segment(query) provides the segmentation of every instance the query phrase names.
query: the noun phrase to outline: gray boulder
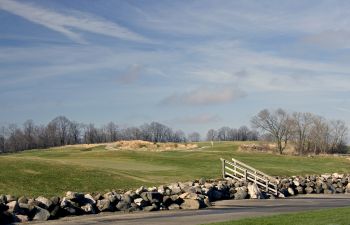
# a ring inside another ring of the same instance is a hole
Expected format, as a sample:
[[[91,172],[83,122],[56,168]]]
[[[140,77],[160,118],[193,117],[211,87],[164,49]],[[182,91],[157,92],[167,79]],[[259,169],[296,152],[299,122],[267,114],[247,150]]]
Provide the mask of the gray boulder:
[[[158,206],[155,204],[150,205],[152,206],[147,206],[143,208],[143,211],[157,211],[158,210]]]
[[[109,211],[113,211],[113,206],[111,202],[107,199],[101,199],[103,200],[98,200],[96,204],[96,208],[97,207],[99,211],[104,212]]]
[[[168,206],[169,211],[170,210],[179,210],[180,208],[180,206],[178,204],[174,203]]]
[[[127,211],[131,206],[131,204],[122,200],[121,202],[120,200],[116,206],[116,208],[120,211]]]
[[[47,221],[50,217],[50,212],[47,210],[37,206],[35,208],[35,214],[33,218],[33,220],[42,221]]]
[[[52,207],[53,203],[52,201],[44,197],[40,196],[35,199],[35,200],[41,203],[40,206],[42,208],[48,209]]]

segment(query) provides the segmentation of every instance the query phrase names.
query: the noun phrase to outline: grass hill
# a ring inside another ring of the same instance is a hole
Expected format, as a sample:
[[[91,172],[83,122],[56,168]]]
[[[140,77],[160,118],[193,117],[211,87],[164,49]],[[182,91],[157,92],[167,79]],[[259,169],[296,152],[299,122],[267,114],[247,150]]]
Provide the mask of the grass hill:
[[[336,172],[341,173],[350,173],[350,160],[343,157],[323,156],[312,157],[284,156],[265,153],[237,151],[241,142],[227,142],[215,143],[213,149],[210,143],[201,142],[194,148],[178,148],[174,146],[161,151],[149,151],[145,148],[139,149],[124,149],[112,148],[108,145],[85,145],[69,146],[40,150],[32,150],[14,154],[0,155],[0,193],[8,194],[32,196],[44,195],[49,196],[61,194],[68,190],[75,191],[88,192],[136,188],[142,185],[156,185],[174,182],[191,180],[203,177],[208,178],[219,178],[221,171],[220,157],[228,159],[234,157],[259,169],[271,175],[296,175],[330,173]]]

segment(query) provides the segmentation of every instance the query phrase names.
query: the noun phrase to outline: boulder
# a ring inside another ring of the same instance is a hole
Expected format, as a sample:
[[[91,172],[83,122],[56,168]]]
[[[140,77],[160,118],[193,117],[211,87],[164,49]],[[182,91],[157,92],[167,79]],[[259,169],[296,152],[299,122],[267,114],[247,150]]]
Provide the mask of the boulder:
[[[143,198],[138,198],[134,200],[134,203],[140,207],[142,208],[149,205],[149,202],[144,200]],[[166,196],[167,198],[171,200],[172,199],[168,196]]]
[[[33,220],[42,221],[47,221],[50,217],[50,212],[47,210],[37,206],[35,208],[35,214],[33,218]]]
[[[168,206],[169,211],[170,210],[179,210],[180,208],[180,206],[178,204],[174,203]]]
[[[5,195],[0,195],[0,205],[1,203],[6,204],[7,203],[7,199]]]
[[[21,214],[13,216],[16,218],[14,219],[16,223],[17,222],[22,223],[30,221],[29,220],[29,219],[27,215],[19,215]]]
[[[198,182],[200,185],[204,185],[206,183],[206,179],[204,178],[200,178]]]
[[[156,204],[152,204],[152,205],[144,207],[143,210],[144,211],[157,211],[158,210],[158,206]]]
[[[16,201],[17,201],[17,198],[15,196],[11,195],[6,195],[7,203],[9,202]]]
[[[244,187],[240,187],[242,188],[238,188],[237,187],[236,192],[234,195],[234,199],[240,200],[242,199],[246,199],[248,195],[247,189]]]
[[[288,190],[289,195],[294,196],[295,194],[294,190],[292,190],[294,189],[290,187],[286,190]]]
[[[142,192],[144,193],[140,193],[142,194],[140,195],[142,199],[151,203],[160,203],[162,201],[163,197],[163,195],[161,193],[157,192]]]
[[[138,195],[139,195],[144,192],[147,192],[147,189],[143,186],[142,186],[135,191]]]
[[[104,212],[109,211],[113,211],[113,207],[114,208],[111,202],[107,199],[101,199],[103,200],[98,200],[96,204],[96,208],[97,207],[99,211]]]
[[[18,199],[18,203],[23,203],[27,204],[28,202],[28,198],[24,196],[23,196]]]
[[[189,199],[184,199],[184,202],[179,206],[183,209],[199,209],[201,204],[200,205],[200,201],[199,200]]]
[[[43,203],[39,205],[41,206],[39,207],[43,208],[48,209],[52,208],[53,202],[50,200],[44,197],[40,196],[35,199],[35,200],[41,203]]]
[[[116,208],[120,211],[127,211],[131,206],[131,204],[122,200],[121,202],[120,200],[116,206]]]
[[[259,199],[257,198],[261,199],[262,198],[262,194],[258,187],[255,183],[249,183],[248,186],[248,193],[250,197],[250,198],[255,199]]]
[[[85,200],[83,201],[88,204],[95,205],[96,203],[96,201],[91,194],[85,194],[84,197]]]
[[[17,201],[12,201],[8,203],[7,204],[8,208],[8,212],[13,213],[17,213],[21,211],[19,210],[21,210]]]
[[[66,194],[66,199],[71,200],[69,201],[75,202],[81,205],[84,204],[84,194],[82,193],[68,191]]]
[[[314,189],[311,187],[309,186],[305,188],[305,192],[308,194],[310,194],[314,192]]]
[[[107,192],[109,193],[105,193],[103,196],[104,199],[109,200],[112,204],[116,204],[117,202],[118,200],[119,202],[118,196],[116,195],[112,192]]]
[[[90,214],[96,214],[96,212],[95,208],[92,204],[88,203],[87,204],[81,207],[81,208],[85,213]]]

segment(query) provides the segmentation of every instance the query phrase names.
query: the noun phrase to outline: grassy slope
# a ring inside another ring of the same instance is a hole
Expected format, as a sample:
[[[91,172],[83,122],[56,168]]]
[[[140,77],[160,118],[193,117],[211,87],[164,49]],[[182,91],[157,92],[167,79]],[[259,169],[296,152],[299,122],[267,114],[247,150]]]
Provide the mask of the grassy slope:
[[[214,223],[210,225],[282,225],[280,224],[287,225],[302,225],[306,224],[311,225],[350,225],[350,207],[345,208],[341,208],[315,211],[299,213],[284,214],[280,215],[263,217],[251,218],[233,221],[224,222],[220,223]]]
[[[135,151],[113,151],[105,150],[103,146],[87,149],[75,147],[28,151],[16,154],[0,156],[0,193],[9,193],[17,195],[35,195],[43,194],[47,196],[62,194],[67,190],[88,192],[97,191],[103,191],[111,189],[125,189],[142,185],[155,185],[173,182],[190,180],[202,177],[211,178],[220,178],[221,165],[219,160],[220,156],[227,159],[234,157],[272,175],[285,175],[316,174],[328,172],[350,172],[350,161],[344,158],[326,157],[316,157],[312,158],[292,156],[283,156],[261,153],[245,153],[237,151],[238,144],[231,142],[216,143],[214,148],[209,147],[191,151],[175,151],[157,152]],[[200,146],[209,146],[209,143],[201,143]]]

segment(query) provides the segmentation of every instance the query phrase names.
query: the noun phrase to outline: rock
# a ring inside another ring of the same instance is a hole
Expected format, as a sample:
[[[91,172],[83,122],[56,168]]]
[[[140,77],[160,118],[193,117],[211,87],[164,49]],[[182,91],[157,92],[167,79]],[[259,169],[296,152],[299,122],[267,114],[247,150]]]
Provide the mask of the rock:
[[[88,203],[80,208],[82,209],[82,210],[88,214],[96,214],[96,212],[95,208],[92,204]]]
[[[8,206],[3,203],[0,203],[0,213],[1,213],[8,210],[10,208]]]
[[[143,186],[142,186],[135,191],[138,195],[139,195],[144,192],[147,192],[147,189]]]
[[[145,201],[149,201],[151,203],[160,203],[162,201],[163,195],[161,193],[157,192],[144,192],[140,194],[141,198],[145,200]]]
[[[180,208],[180,206],[178,204],[174,203],[168,206],[169,211],[170,210],[179,210]]]
[[[0,205],[1,203],[6,204],[7,203],[7,199],[5,195],[0,195]]]
[[[85,194],[84,197],[85,200],[83,201],[88,204],[95,205],[96,203],[96,201],[91,194]]]
[[[249,183],[248,186],[248,193],[250,197],[250,198],[255,199],[259,198],[260,200],[262,197],[262,196],[261,192],[258,187],[255,183]]]
[[[324,192],[324,194],[333,194],[334,193],[333,190],[327,189],[325,189]]]
[[[101,199],[103,200],[98,200],[96,204],[96,208],[97,207],[99,211],[104,212],[109,211],[113,211],[113,206],[109,200],[107,199]]]
[[[19,210],[21,210],[17,201],[12,201],[8,203],[7,204],[8,208],[8,212],[13,213],[17,213],[21,211]]]
[[[306,193],[309,194],[313,193],[313,191],[314,191],[312,187],[308,186],[310,187],[306,187],[305,190]]]
[[[15,222],[24,223],[24,222],[28,222],[29,220],[28,216],[26,215],[15,215]]]
[[[71,201],[75,202],[79,204],[84,204],[84,194],[82,193],[68,191],[66,194],[66,198]]]
[[[142,208],[149,205],[149,202],[144,200],[145,199],[139,198],[138,198],[134,200],[134,203]],[[171,200],[171,198],[167,196],[170,200]]]
[[[35,199],[35,200],[43,204],[40,205],[41,209],[42,208],[48,209],[52,207],[53,204],[52,201],[44,197],[40,196]]]
[[[289,195],[294,196],[295,194],[294,190],[290,187],[286,190],[288,190]]]
[[[18,203],[23,203],[27,204],[28,203],[28,199],[24,196],[23,196],[18,199]]]
[[[17,198],[14,196],[10,195],[6,195],[7,203],[9,202],[16,201],[17,201]]]
[[[36,206],[35,209],[35,217],[34,215],[33,220],[42,221],[46,221],[50,218],[50,214],[49,211],[40,207]]]
[[[157,211],[158,210],[158,206],[155,204],[150,205],[152,206],[147,206],[143,208],[143,211]]]
[[[247,197],[248,193],[246,189],[247,188],[242,187],[241,188],[237,188],[236,192],[237,191],[234,195],[234,198],[238,200],[243,199],[245,199]]]
[[[127,211],[131,206],[131,204],[126,202],[122,200],[121,202],[120,200],[116,206],[116,208],[120,211]]]
[[[204,185],[206,183],[206,179],[204,178],[200,178],[198,182],[200,185]]]
[[[134,201],[133,200],[130,196],[129,194],[124,194],[123,199],[123,201],[128,202],[126,203],[130,204]]]
[[[163,201],[162,201],[165,206],[168,206],[172,204],[173,202],[173,201],[170,196],[164,196],[163,199]],[[136,204],[136,200],[135,198],[135,202]]]
[[[65,216],[64,211],[59,205],[55,205],[53,209],[51,210],[50,214],[50,218],[54,219],[58,219],[57,218]]]
[[[200,202],[198,200],[190,199],[184,199],[184,201],[181,205],[180,207],[183,209],[199,209],[200,207]]]
[[[116,195],[112,192],[107,192],[109,193],[105,193],[103,196],[103,198],[109,200],[112,204],[116,204],[117,202],[118,200],[119,202],[118,196]]]
[[[130,206],[131,207],[127,209],[127,212],[131,212],[140,211],[140,207],[134,203],[131,203]]]
[[[163,196],[165,194],[165,190],[168,189],[163,185],[162,185],[157,188],[157,192],[161,193]]]

